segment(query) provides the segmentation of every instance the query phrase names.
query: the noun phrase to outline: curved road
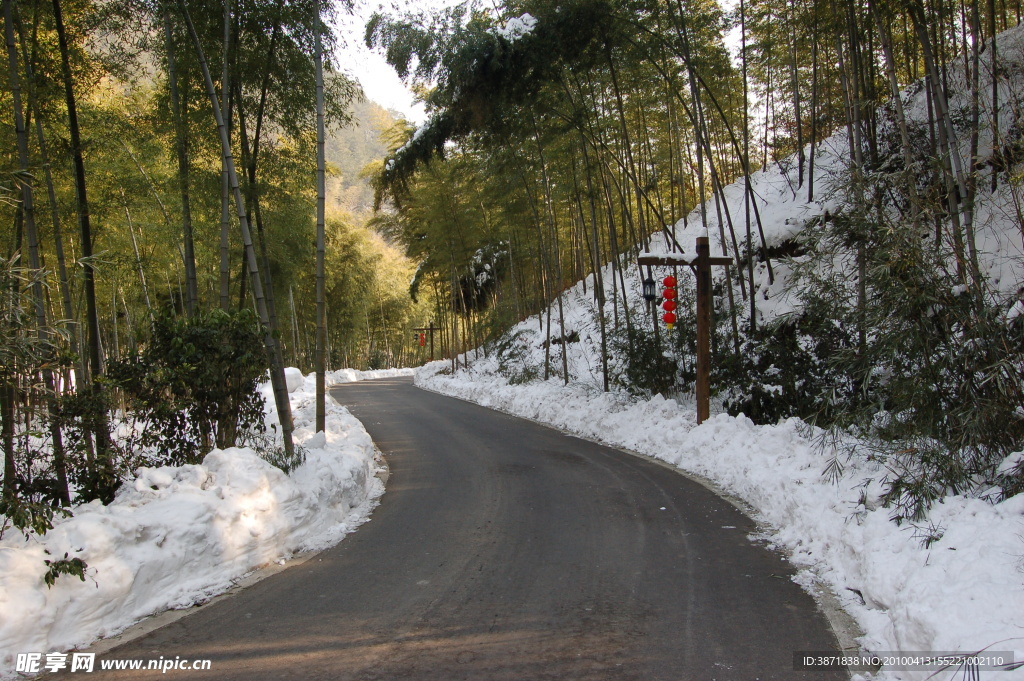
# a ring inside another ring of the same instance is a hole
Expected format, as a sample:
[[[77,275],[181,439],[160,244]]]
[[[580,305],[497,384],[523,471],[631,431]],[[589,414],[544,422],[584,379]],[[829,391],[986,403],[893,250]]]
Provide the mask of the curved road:
[[[173,676],[230,680],[299,679],[454,681],[626,680],[649,681],[812,679],[819,681],[848,678],[839,673],[793,671],[793,651],[838,649],[835,638],[812,599],[790,580],[793,570],[782,558],[747,539],[757,527],[735,508],[700,485],[656,463],[471,404],[416,389],[407,378],[341,385],[331,394],[362,420],[392,468],[386,492],[371,521],[336,547],[99,657],[212,659],[211,672],[167,672]],[[109,679],[158,678],[159,672],[137,673],[109,672]]]

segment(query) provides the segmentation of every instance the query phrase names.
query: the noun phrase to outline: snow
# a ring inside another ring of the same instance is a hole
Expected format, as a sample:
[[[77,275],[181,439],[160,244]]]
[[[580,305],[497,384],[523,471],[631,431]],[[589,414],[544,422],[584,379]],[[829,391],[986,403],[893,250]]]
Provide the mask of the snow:
[[[211,451],[200,464],[138,469],[134,479],[123,484],[114,502],[106,507],[97,501],[75,507],[73,517],[58,521],[45,536],[28,538],[9,528],[0,543],[0,678],[11,678],[17,653],[65,651],[113,635],[149,615],[168,609],[187,608],[222,592],[256,569],[301,552],[320,550],[334,544],[367,520],[384,489],[376,474],[375,447],[361,424],[342,407],[328,397],[326,431],[315,433],[315,375],[304,376],[296,369],[286,369],[295,426],[295,442],[306,450],[306,460],[288,476],[246,447]],[[85,581],[62,575],[51,589],[42,580],[46,560],[65,556],[82,558],[88,565]],[[406,370],[371,372],[344,370],[327,373],[328,385],[410,373]],[[268,399],[267,425],[279,423],[272,399]],[[272,388],[263,384],[261,391],[269,397]]]
[[[510,42],[513,42],[532,32],[537,23],[537,19],[528,13],[525,13],[518,17],[514,17],[505,22],[502,27],[494,30],[494,33],[504,38]]]
[[[697,262],[697,257],[696,253],[660,252],[640,252],[639,258],[659,257],[665,260],[669,260],[680,265],[693,265]]]
[[[287,389],[288,393],[293,393],[302,386],[304,377],[302,373],[299,369],[293,367],[289,367],[284,370]]]
[[[1015,302],[1007,313],[1006,318],[1007,324],[1011,323],[1019,317],[1024,314],[1024,301],[1019,300]]]
[[[550,425],[577,435],[661,459],[747,503],[770,543],[784,550],[800,571],[795,580],[813,593],[819,584],[828,585],[865,634],[858,642],[866,652],[1014,650],[1017,661],[1024,658],[1024,494],[996,504],[954,495],[937,504],[924,524],[897,526],[876,502],[885,470],[867,461],[847,461],[841,476],[835,483],[822,474],[833,451],[815,440],[822,433],[793,418],[775,425],[758,426],[745,417],[717,414],[698,427],[693,404],[657,396],[640,400],[618,393],[603,393],[585,381],[563,386],[560,379],[513,386],[499,373],[496,359],[480,359],[450,375],[447,362],[434,362],[417,372],[416,385]],[[881,681],[923,679],[933,672],[883,672],[873,677]],[[991,673],[999,680],[1024,679],[1024,671]],[[928,545],[922,540],[929,532],[939,537]],[[868,506],[859,504],[862,493],[867,494]]]

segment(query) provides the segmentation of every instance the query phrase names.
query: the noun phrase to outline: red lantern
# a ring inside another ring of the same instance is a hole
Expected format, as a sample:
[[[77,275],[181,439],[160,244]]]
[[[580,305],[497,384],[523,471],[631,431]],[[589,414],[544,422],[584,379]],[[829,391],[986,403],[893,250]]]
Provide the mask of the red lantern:
[[[421,347],[425,346],[426,342],[426,335],[425,333],[421,333],[420,335],[419,333],[419,344]]]
[[[665,313],[661,318],[670,331],[673,327],[677,318],[674,312],[677,306],[676,299],[678,294],[676,289],[677,281],[674,276],[670,275],[663,278],[662,282],[665,288],[662,293],[662,297],[664,301],[661,306]]]

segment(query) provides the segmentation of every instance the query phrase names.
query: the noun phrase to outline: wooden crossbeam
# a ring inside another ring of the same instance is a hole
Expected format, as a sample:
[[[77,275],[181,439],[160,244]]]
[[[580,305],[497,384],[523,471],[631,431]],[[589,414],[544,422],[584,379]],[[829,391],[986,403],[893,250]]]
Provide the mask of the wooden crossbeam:
[[[641,254],[638,259],[638,264],[642,266],[689,266],[693,267],[697,265],[698,254],[675,254],[663,255]],[[734,264],[733,258],[725,256],[708,256],[708,264],[712,266],[725,266]]]

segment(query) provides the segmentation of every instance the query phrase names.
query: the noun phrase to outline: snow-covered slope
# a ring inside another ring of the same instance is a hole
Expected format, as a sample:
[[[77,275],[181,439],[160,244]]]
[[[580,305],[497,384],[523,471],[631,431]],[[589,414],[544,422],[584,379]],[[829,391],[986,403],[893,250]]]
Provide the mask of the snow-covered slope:
[[[991,117],[991,49],[984,51],[981,58],[979,136],[976,164],[980,167],[974,222],[980,270],[1008,310],[1024,296],[1024,191],[1018,165],[1010,172],[1000,171],[997,188],[992,192],[990,180],[993,164],[993,128],[999,131],[995,146],[1004,160],[1024,161],[1024,24],[1001,33],[997,38],[998,72],[998,128]],[[844,210],[841,189],[846,184],[851,145],[845,129],[820,143],[814,153],[814,166],[810,167],[811,147],[805,147],[806,165],[801,186],[796,155],[769,164],[750,175],[758,210],[749,210],[754,249],[760,248],[758,216],[769,251],[797,238],[807,224]],[[731,233],[735,232],[741,257],[745,257],[746,213],[743,177],[724,189],[725,202],[720,206],[710,200],[705,207],[712,253],[734,255]],[[775,261],[775,282],[771,285],[765,264],[756,265],[758,315],[763,323],[792,310],[798,303],[790,297],[788,264]],[[948,73],[949,106],[958,136],[956,148],[962,166],[970,159],[970,137],[967,130],[971,108],[971,89],[962,69],[951,68]],[[928,147],[928,107],[923,80],[903,92],[902,101],[916,162]],[[879,153],[886,159],[880,172],[897,172],[903,164],[901,136],[892,109],[882,109],[879,118]],[[699,206],[672,228],[687,252],[693,252],[692,238],[703,225]],[[656,238],[651,250],[667,250],[663,240]],[[813,170],[813,197],[809,196],[810,175]]]

